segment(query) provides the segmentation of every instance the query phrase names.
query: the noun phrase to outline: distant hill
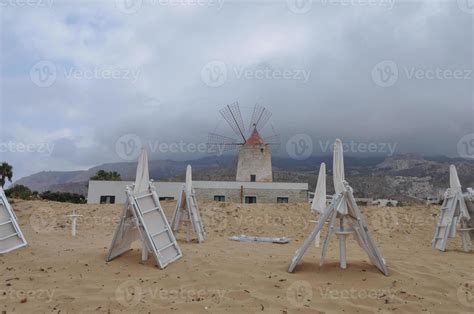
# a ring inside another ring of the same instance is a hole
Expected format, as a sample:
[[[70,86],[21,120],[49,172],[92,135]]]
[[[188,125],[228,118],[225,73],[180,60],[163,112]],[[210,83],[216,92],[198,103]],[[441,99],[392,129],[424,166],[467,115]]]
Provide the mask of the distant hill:
[[[358,197],[395,198],[408,202],[424,199],[428,196],[436,195],[444,191],[449,184],[449,164],[456,164],[461,182],[464,187],[474,187],[474,162],[461,159],[453,159],[441,156],[433,157],[425,157],[409,154],[393,156],[387,158],[379,157],[345,157],[346,176]],[[41,172],[20,179],[13,184],[21,184],[39,192],[50,191],[72,192],[87,195],[87,185],[89,180],[98,170],[115,171],[119,172],[123,180],[134,180],[137,163],[113,163],[100,165],[84,171],[59,172],[55,171]],[[193,176],[195,180],[235,181],[236,156],[222,156],[220,157],[208,157],[196,160],[188,161],[157,160],[149,162],[150,175],[154,180],[167,181],[184,181],[186,165],[191,164],[193,168]],[[312,191],[315,187],[320,163],[326,162],[328,174],[328,193],[332,191],[332,156],[320,156],[301,161],[288,158],[273,158],[274,176],[274,181],[281,182],[308,182]]]
[[[96,174],[98,170],[113,171],[117,171],[121,176],[122,180],[134,180],[137,164],[136,162],[116,163],[105,164],[82,171],[72,171],[68,172],[56,171],[43,171],[20,179],[14,182],[14,185],[24,185],[35,191],[42,192],[47,191],[73,192],[85,195],[87,194],[87,184],[90,178]],[[220,169],[231,169],[234,163],[235,158],[226,156],[216,159],[211,157],[190,161],[155,160],[149,162],[150,177],[156,180],[168,181],[181,175],[184,175],[186,167],[190,163],[193,167],[196,174],[202,169],[203,176],[207,171],[214,171],[218,173]]]

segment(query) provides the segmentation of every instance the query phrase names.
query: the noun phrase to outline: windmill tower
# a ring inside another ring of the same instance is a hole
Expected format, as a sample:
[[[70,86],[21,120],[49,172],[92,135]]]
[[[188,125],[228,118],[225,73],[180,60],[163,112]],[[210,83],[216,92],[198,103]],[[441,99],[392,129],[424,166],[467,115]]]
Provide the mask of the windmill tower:
[[[236,135],[241,139],[239,140],[213,133],[209,134],[209,146],[222,152],[238,148],[239,150],[236,177],[236,181],[241,182],[273,182],[273,177],[272,168],[271,145],[275,145],[279,143],[278,135],[274,135],[268,138],[264,139],[260,134],[272,115],[267,109],[259,105],[255,105],[248,129],[247,134],[239,105],[237,102],[223,108],[220,112],[223,117]]]

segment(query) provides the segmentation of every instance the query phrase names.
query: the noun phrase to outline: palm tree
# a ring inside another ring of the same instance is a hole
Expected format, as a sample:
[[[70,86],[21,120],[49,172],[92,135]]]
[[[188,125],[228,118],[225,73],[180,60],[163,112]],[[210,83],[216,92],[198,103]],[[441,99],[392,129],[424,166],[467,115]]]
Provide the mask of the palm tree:
[[[0,166],[0,184],[2,188],[3,188],[6,183],[7,178],[9,182],[12,182],[13,172],[13,167],[7,163],[5,162],[3,162]]]
[[[118,172],[114,171],[113,171],[109,173],[110,177],[109,176],[109,180],[114,181],[121,181],[121,176]]]
[[[115,171],[107,172],[109,171],[99,170],[96,174],[96,175],[90,178],[91,180],[104,181],[121,181],[121,177],[119,173]]]

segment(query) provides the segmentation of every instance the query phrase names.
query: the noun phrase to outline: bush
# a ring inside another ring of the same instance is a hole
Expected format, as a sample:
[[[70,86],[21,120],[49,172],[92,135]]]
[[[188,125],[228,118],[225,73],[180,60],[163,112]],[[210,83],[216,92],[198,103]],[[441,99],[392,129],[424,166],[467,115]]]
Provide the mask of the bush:
[[[82,204],[86,203],[86,198],[82,195],[73,193],[65,192],[54,192],[48,191],[41,193],[36,192],[38,191],[32,191],[27,187],[23,185],[15,185],[5,191],[6,196],[13,199],[32,200],[41,199],[59,202],[65,202],[78,204]]]
[[[121,177],[119,173],[115,171],[110,171],[99,170],[96,174],[96,175],[90,178],[90,180],[103,181],[121,181]]]
[[[59,202],[65,202],[79,204],[85,204],[86,202],[86,198],[82,195],[74,193],[64,192],[55,192],[48,191],[41,193],[40,196],[42,199]]]
[[[15,185],[5,191],[6,196],[10,198],[13,198],[25,200],[29,200],[31,199],[33,195],[37,195],[37,192],[33,192],[27,187],[23,185]]]

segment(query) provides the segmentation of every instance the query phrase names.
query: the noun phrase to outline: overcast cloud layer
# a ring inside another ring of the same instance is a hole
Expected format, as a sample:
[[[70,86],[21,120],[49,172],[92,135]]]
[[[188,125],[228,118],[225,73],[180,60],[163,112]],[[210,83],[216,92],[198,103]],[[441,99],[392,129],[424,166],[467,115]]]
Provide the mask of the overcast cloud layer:
[[[275,1],[259,3],[255,1],[179,1],[137,0],[124,3],[113,1],[63,1],[33,0],[26,7],[21,0],[1,0],[1,93],[0,160],[6,160],[15,167],[15,178],[43,170],[77,170],[107,162],[124,161],[124,156],[119,150],[139,138],[141,144],[151,144],[155,149],[151,158],[196,158],[203,155],[195,144],[206,143],[209,131],[231,136],[219,114],[221,106],[239,101],[246,121],[256,101],[264,105],[274,113],[270,123],[264,130],[265,135],[281,134],[282,148],[277,154],[294,156],[289,139],[300,145],[309,137],[313,145],[312,154],[326,153],[324,145],[338,137],[346,142],[363,143],[349,152],[363,154],[416,153],[459,157],[462,137],[467,144],[474,129],[473,74],[473,28],[474,4],[471,0],[449,1],[369,1],[355,0],[299,2]],[[381,150],[381,144],[392,145],[394,152]],[[377,144],[377,152],[371,152],[364,144]],[[180,144],[177,151],[169,144]],[[157,150],[157,143],[166,143]]]

